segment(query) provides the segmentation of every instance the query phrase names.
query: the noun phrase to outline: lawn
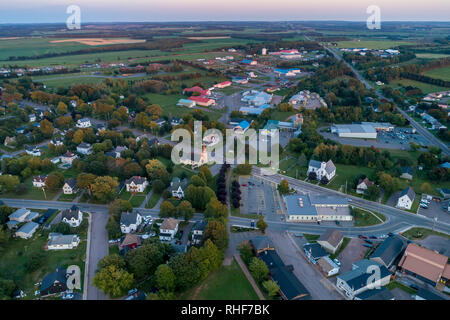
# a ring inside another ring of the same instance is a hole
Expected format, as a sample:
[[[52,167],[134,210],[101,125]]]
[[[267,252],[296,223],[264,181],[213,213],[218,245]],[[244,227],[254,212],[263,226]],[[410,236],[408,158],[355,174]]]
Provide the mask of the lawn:
[[[191,290],[182,297],[188,300],[258,300],[258,297],[254,290],[237,263],[234,259],[230,266],[222,266],[216,271],[210,274],[198,287]]]
[[[27,294],[26,299],[34,299],[34,291],[39,289],[33,285],[41,280],[45,275],[51,272],[58,266],[66,267],[70,265],[77,265],[81,268],[83,278],[85,264],[86,244],[88,220],[85,216],[82,225],[76,229],[79,235],[81,242],[77,248],[69,250],[46,251],[43,249],[48,239],[48,235],[49,231],[45,231],[40,227],[31,239],[10,238],[3,252],[0,261],[0,276],[1,278],[14,280],[18,287]],[[43,255],[42,265],[32,272],[27,271],[26,264],[30,259],[31,255],[41,252]],[[83,286],[83,279],[81,283]]]
[[[375,225],[382,223],[377,217],[381,217],[379,218],[383,221],[385,221],[385,217],[379,213],[376,214],[376,216],[370,212],[359,208],[351,208],[351,213],[354,219],[354,222],[355,226],[360,227],[370,226]]]
[[[130,200],[130,204],[131,203],[133,207],[139,207],[145,199],[146,196],[145,195],[137,194],[135,196],[134,194]]]
[[[161,197],[161,194],[157,193],[154,192],[150,197],[146,205],[146,208],[151,209],[157,204]]]
[[[347,181],[347,185],[358,175],[363,174],[367,176],[371,176],[375,171],[375,169],[364,167],[359,166],[349,165],[336,164],[336,175],[326,187],[336,190],[338,190],[343,186],[342,190],[345,191],[345,186]],[[349,189],[347,186],[347,192]]]
[[[414,240],[422,240],[426,238],[430,235],[435,235],[443,237],[450,238],[450,236],[446,234],[435,231],[429,229],[417,227],[414,227],[402,233],[403,236],[409,239]]]
[[[450,81],[450,66],[447,66],[447,67],[430,70],[424,72],[423,74],[430,77],[444,80],[449,81]]]
[[[59,191],[53,192],[46,190],[45,192],[40,188],[33,187],[32,181],[32,177],[27,178],[23,181],[27,188],[27,190],[25,194],[18,194],[13,192],[7,193],[4,194],[3,197],[8,198],[19,199],[42,200],[51,200],[56,196]]]
[[[61,201],[71,202],[79,195],[77,194],[64,194],[64,193],[56,200]]]
[[[309,234],[304,233],[303,235],[306,240],[311,243],[315,243],[320,236],[321,235]]]

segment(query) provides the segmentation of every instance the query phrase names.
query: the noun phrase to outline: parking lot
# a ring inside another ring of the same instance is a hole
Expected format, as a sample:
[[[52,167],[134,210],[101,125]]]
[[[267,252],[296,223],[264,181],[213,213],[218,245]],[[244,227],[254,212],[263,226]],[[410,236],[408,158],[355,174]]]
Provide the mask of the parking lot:
[[[426,239],[417,241],[419,243],[425,247],[429,249],[434,250],[446,256],[450,256],[450,239],[434,235],[429,235]]]
[[[450,223],[450,212],[449,214],[447,207],[448,209],[449,200],[445,200],[445,201],[442,200],[439,202],[433,200],[432,199],[428,205],[428,208],[423,208],[419,206],[418,214],[434,219],[435,217],[439,221],[443,222]]]
[[[339,254],[338,259],[341,263],[340,274],[350,271],[353,263],[360,260],[364,258],[365,253],[367,252],[368,248],[363,246],[364,240],[357,238],[352,238],[343,251]]]
[[[262,214],[267,217],[277,217],[277,211],[278,207],[275,202],[274,197],[274,191],[270,185],[252,177],[248,178],[240,177],[239,182],[241,186],[242,198],[241,213],[250,214]]]

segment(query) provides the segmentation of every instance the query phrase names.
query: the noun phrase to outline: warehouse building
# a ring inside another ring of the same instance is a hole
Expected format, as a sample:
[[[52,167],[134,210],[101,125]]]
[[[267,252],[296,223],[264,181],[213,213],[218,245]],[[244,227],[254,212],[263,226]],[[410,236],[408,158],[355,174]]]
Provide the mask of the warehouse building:
[[[367,125],[359,124],[345,124],[343,125],[333,125],[331,128],[331,132],[336,134],[340,137],[347,138],[354,138],[373,139],[377,139],[377,132],[373,126],[366,124]]]

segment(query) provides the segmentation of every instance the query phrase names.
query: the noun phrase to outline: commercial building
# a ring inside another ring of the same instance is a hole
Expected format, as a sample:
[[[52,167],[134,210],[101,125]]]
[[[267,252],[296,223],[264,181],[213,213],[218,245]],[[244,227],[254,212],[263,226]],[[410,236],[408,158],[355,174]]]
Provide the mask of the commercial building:
[[[340,125],[334,124],[336,125],[331,126],[331,132],[336,134],[340,137],[347,138],[351,138],[372,139],[377,139],[377,132],[374,127],[370,125],[354,124],[346,124]]]

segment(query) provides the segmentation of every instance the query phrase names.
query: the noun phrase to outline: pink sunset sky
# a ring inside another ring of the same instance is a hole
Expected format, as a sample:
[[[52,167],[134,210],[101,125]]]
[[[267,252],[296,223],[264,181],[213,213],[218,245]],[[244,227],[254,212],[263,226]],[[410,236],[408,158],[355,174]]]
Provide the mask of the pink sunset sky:
[[[376,5],[380,7],[382,20],[389,21],[449,21],[450,14],[450,0],[318,0],[314,1],[306,0],[285,0],[281,1],[265,0],[128,0],[18,0],[12,1],[2,0],[0,4],[0,23],[31,22],[65,22],[67,18],[66,9],[69,5],[78,5],[81,9],[82,21],[89,22],[130,21],[198,21],[267,20],[336,20],[365,21],[369,15],[365,12],[369,5]]]

